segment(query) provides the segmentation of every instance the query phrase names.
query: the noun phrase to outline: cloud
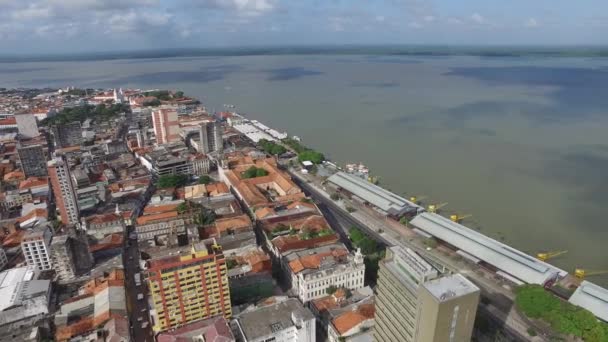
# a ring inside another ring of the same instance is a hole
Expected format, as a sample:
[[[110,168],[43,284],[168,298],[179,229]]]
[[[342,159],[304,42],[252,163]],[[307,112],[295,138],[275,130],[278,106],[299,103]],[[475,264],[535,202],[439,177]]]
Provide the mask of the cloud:
[[[435,16],[429,15],[427,16],[426,16],[422,19],[426,22],[431,22],[435,21],[436,17],[435,19]]]
[[[139,12],[132,10],[125,13],[117,13],[111,16],[108,20],[109,24],[106,33],[110,33],[114,32],[121,33],[133,33],[142,32],[166,26],[170,21],[172,17],[170,14],[153,12]]]
[[[535,18],[530,18],[525,22],[524,26],[530,28],[535,28],[541,25],[539,23]]]
[[[408,25],[409,28],[418,29],[422,28],[423,26],[419,23],[415,21],[414,22],[410,22]]]
[[[383,22],[385,21],[385,17],[381,15],[377,15],[375,18],[376,21],[379,22]]]
[[[230,11],[243,16],[258,16],[275,10],[278,4],[278,0],[203,0],[194,2],[203,7],[228,11]]]
[[[486,20],[483,16],[478,13],[473,13],[470,18],[474,23],[479,24],[483,24],[487,21]]]

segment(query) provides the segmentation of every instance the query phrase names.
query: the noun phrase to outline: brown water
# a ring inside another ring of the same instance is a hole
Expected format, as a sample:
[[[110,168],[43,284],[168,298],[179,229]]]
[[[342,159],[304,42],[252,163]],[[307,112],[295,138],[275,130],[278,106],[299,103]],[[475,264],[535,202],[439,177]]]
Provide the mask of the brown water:
[[[543,250],[569,250],[568,254],[551,261],[570,272],[575,267],[608,270],[608,226],[606,222],[608,202],[608,60],[575,58],[563,59],[488,58],[462,57],[437,58],[343,56],[265,56],[261,57],[188,58],[148,60],[0,64],[0,86],[64,86],[174,88],[200,98],[211,109],[222,110],[222,104],[236,104],[238,110],[273,127],[302,137],[306,143],[322,151],[337,162],[364,162],[379,176],[384,186],[398,193],[428,196],[427,203],[449,202],[446,212],[474,215],[464,223],[531,254]],[[589,280],[608,286],[608,277],[595,277]]]

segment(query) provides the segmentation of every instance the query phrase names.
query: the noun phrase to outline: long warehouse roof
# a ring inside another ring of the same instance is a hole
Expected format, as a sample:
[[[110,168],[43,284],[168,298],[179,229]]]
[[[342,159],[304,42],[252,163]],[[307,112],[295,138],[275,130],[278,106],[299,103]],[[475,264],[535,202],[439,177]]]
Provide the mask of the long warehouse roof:
[[[328,178],[328,181],[351,193],[373,205],[390,214],[400,214],[412,209],[421,209],[423,208],[409,201],[404,198],[386,190],[359,177],[343,172],[338,172]]]
[[[532,257],[522,252],[479,233],[437,214],[424,212],[411,220],[411,224],[423,231],[436,237],[481,260],[526,283],[537,284],[543,284],[557,275],[565,276],[567,272]]]
[[[608,290],[597,285],[584,280],[578,288],[570,298],[569,302],[588,310],[601,320],[608,322]]]

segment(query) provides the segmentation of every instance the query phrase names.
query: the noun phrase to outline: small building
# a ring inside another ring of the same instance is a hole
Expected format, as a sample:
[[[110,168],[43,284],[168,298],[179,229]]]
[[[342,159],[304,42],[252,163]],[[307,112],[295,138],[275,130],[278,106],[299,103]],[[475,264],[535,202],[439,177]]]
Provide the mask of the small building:
[[[234,342],[236,341],[227,321],[224,317],[220,316],[209,319],[198,321],[183,325],[178,328],[173,329],[169,331],[159,333],[156,338],[156,342],[193,342],[197,341],[212,342]]]
[[[570,303],[590,311],[599,319],[608,323],[608,289],[599,286],[588,281],[583,281],[574,293],[569,300]]]

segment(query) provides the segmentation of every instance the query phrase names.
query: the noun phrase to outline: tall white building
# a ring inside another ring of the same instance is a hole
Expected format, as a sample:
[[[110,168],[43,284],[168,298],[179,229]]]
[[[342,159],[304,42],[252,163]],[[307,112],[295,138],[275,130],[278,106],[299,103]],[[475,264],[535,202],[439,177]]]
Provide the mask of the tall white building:
[[[291,298],[279,303],[258,308],[252,311],[244,312],[236,317],[236,324],[241,340],[245,342],[264,342],[268,341],[279,342],[312,342],[316,341],[316,321],[314,315],[295,298]]]
[[[51,229],[47,227],[42,230],[38,230],[26,233],[23,238],[21,243],[22,251],[28,265],[36,267],[40,270],[48,270],[52,269],[52,265],[50,257],[50,246],[52,235]]]
[[[217,121],[213,121],[211,122],[205,122],[201,123],[199,128],[200,144],[202,150],[198,151],[204,153],[215,152],[223,152],[223,130],[221,122]]]
[[[30,113],[23,113],[21,114],[15,114],[15,117],[19,134],[24,138],[32,138],[38,136],[39,132],[36,118],[34,114]]]
[[[58,157],[48,162],[47,167],[57,206],[60,212],[62,222],[65,224],[79,224],[79,210],[74,187],[68,162],[63,157]]]
[[[364,287],[364,275],[365,271],[364,258],[359,249],[353,256],[342,244],[333,244],[331,245],[301,251],[291,252],[284,256],[284,262],[287,262],[286,269],[288,277],[291,283],[292,290],[300,299],[304,303],[311,300],[323,297],[327,295],[327,290],[330,286],[346,288],[350,290],[356,290]]]

